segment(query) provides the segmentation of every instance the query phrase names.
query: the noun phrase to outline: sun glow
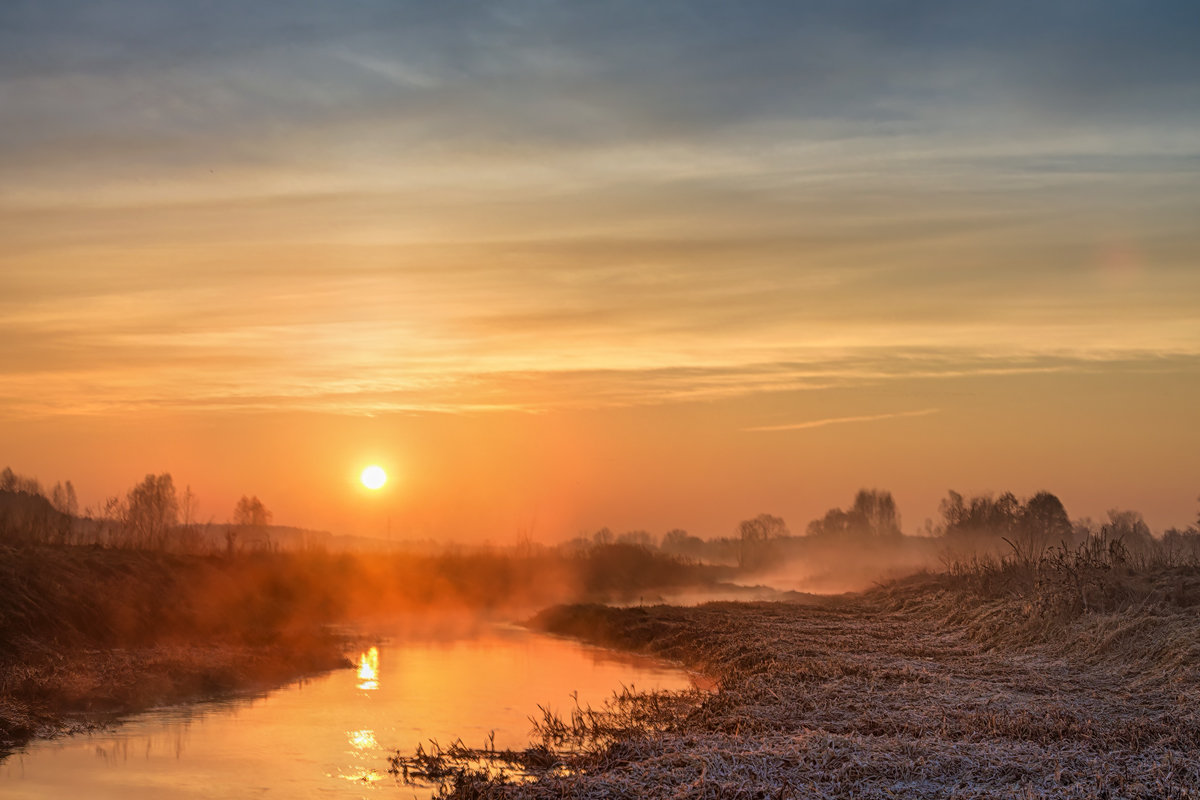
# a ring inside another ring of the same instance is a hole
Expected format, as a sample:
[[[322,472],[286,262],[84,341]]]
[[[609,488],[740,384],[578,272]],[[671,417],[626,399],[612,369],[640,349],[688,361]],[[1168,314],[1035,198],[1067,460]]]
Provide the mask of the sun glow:
[[[381,489],[387,481],[388,477],[385,471],[380,467],[376,465],[372,465],[365,468],[362,472],[360,478],[363,485],[368,489],[375,490]]]

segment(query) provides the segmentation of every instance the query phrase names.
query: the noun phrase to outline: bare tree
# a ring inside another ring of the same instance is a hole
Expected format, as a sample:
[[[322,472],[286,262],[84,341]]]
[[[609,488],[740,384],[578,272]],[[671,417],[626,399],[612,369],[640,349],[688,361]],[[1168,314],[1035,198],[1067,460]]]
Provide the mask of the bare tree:
[[[1022,503],[1009,491],[994,499],[989,493],[973,497],[966,502],[961,494],[951,490],[947,498],[941,501],[939,509],[943,517],[945,534],[951,538],[968,541],[974,539],[980,542],[995,541],[1013,537],[1020,520]]]
[[[856,495],[851,508],[844,510],[836,508],[828,510],[822,519],[811,521],[807,528],[808,535],[865,538],[876,536],[901,536],[900,519],[894,498],[889,491],[874,489],[860,489]],[[943,501],[943,514],[957,516],[961,511],[962,497],[952,492],[952,498],[958,504],[952,508]]]
[[[1110,509],[1107,513],[1110,521],[1101,527],[1102,536],[1111,541],[1119,541],[1127,555],[1137,559],[1145,560],[1153,549],[1154,541],[1149,528],[1140,512],[1130,510]]]
[[[616,543],[636,546],[651,550],[654,545],[654,540],[652,536],[649,532],[642,530],[633,530],[619,535],[616,539]]]
[[[255,528],[268,526],[274,516],[257,496],[251,497],[242,496],[235,507],[233,520],[236,525]]]
[[[165,549],[169,535],[178,522],[179,505],[172,477],[168,472],[157,476],[149,475],[127,494],[125,513],[125,527],[131,544],[136,547]]]
[[[738,559],[740,567],[755,567],[765,563],[770,549],[769,540],[781,538],[791,535],[783,518],[764,513],[752,519],[740,522],[737,529],[740,541]]]
[[[43,496],[43,491],[38,479],[14,473],[11,468],[7,467],[0,474],[0,490],[12,492],[22,492],[32,495]]]
[[[50,500],[55,509],[65,514],[75,517],[78,513],[78,503],[75,490],[70,480],[64,483],[56,483],[52,490]]]
[[[704,548],[704,541],[698,537],[689,534],[685,529],[673,529],[664,534],[661,545],[661,550],[674,555],[695,558],[699,558]]]
[[[899,515],[895,501],[890,491],[875,489],[861,489],[856,495],[852,510],[861,514],[868,527],[874,535],[885,536],[898,536],[901,532]]]
[[[236,548],[237,537],[242,536],[245,543],[246,538],[243,534],[253,534],[257,537],[265,536],[265,530],[271,523],[273,516],[257,496],[249,497],[243,495],[234,508],[233,523],[226,533],[227,551],[231,556]],[[270,547],[270,542],[267,538],[265,546]]]
[[[1058,541],[1065,544],[1072,536],[1073,530],[1065,508],[1057,496],[1049,492],[1041,491],[1029,498],[1020,511],[1009,542],[1019,560],[1028,564],[1038,564],[1049,545]]]

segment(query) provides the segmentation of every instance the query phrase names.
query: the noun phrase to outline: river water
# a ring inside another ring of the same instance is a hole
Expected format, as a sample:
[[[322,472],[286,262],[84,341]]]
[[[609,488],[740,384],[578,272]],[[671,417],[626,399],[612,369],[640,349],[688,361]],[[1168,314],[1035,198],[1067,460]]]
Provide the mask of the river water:
[[[387,771],[387,757],[398,749],[406,754],[433,738],[447,745],[457,736],[470,746],[483,746],[493,730],[497,747],[522,747],[529,741],[530,716],[540,716],[539,704],[567,714],[576,702],[597,707],[624,685],[642,689],[683,689],[695,685],[693,677],[670,666],[508,626],[488,626],[450,637],[406,636],[381,640],[358,654],[358,668],[339,670],[260,695],[168,707],[136,715],[111,730],[36,743],[0,763],[0,796],[7,798],[87,798],[91,800],[139,800],[153,798],[344,798],[429,797],[429,789],[399,785]]]

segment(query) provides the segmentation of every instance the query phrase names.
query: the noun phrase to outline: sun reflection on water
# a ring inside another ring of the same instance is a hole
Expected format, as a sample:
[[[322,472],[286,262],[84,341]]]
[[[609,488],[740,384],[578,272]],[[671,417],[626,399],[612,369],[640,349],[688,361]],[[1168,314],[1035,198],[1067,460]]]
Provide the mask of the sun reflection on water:
[[[379,688],[379,652],[377,647],[372,647],[367,651],[361,654],[359,659],[358,674],[359,681],[357,688],[361,690],[371,691]]]
[[[373,729],[361,729],[346,732],[347,739],[353,750],[347,752],[355,761],[362,762],[361,765],[352,764],[344,765],[342,770],[337,773],[337,777],[350,782],[365,784],[371,784],[382,780],[384,776],[371,765],[381,759],[381,750]]]
[[[375,737],[373,730],[365,729],[363,730],[351,731],[347,733],[349,742],[356,750],[378,749],[379,745]]]

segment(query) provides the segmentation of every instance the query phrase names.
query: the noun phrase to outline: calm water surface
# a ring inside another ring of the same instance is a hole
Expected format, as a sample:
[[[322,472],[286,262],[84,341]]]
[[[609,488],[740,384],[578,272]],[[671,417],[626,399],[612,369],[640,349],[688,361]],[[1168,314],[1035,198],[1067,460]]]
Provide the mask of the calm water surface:
[[[452,638],[407,637],[383,641],[359,654],[359,668],[340,670],[260,696],[166,708],[138,715],[111,731],[37,743],[0,763],[0,796],[11,798],[85,798],[106,799],[247,797],[338,798],[428,797],[430,791],[397,784],[387,771],[387,757],[397,749],[407,753],[432,738],[446,744],[460,736],[467,745],[482,746],[493,729],[497,747],[520,747],[528,742],[531,715],[537,715],[539,703],[567,713],[573,706],[572,693],[578,692],[580,703],[598,707],[624,685],[644,689],[681,689],[694,685],[690,675],[663,665],[509,627],[495,626]]]

